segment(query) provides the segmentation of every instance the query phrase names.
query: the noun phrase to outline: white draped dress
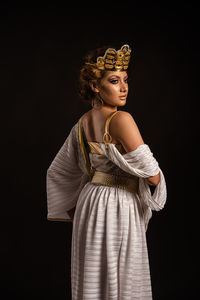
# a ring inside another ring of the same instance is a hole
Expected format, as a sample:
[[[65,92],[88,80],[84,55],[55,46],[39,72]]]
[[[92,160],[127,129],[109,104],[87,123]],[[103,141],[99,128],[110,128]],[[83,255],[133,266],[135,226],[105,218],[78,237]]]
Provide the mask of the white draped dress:
[[[153,210],[162,210],[166,201],[167,193],[164,175],[147,144],[143,144],[133,151],[123,154],[119,152],[115,144],[109,144],[107,149],[103,142],[98,145],[103,154],[89,153],[90,162],[93,168],[107,173],[138,177],[139,191],[135,193],[115,187],[93,184],[90,180],[82,153],[79,138],[78,121],[73,127],[64,143],[51,164],[47,171],[47,202],[48,212],[47,219],[52,220],[61,220],[70,221],[70,216],[66,212],[76,206],[73,223],[71,257],[71,278],[72,300],[152,300],[152,294],[146,237],[146,230]],[[156,175],[160,170],[161,178],[152,195],[149,185],[145,178]]]

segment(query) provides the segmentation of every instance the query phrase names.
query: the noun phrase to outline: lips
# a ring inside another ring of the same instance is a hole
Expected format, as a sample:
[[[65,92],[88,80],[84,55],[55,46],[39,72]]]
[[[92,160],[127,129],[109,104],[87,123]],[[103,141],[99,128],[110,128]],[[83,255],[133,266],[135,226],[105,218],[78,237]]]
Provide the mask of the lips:
[[[124,99],[128,96],[126,95],[122,95],[124,96],[119,96],[119,98]]]

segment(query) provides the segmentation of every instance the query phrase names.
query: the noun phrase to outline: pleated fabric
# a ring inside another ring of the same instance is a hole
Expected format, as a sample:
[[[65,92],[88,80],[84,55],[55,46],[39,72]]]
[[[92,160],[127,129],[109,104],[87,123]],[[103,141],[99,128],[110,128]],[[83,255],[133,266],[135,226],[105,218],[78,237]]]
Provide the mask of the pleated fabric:
[[[105,299],[116,300],[151,299],[151,287],[148,256],[146,242],[144,223],[138,198],[134,196],[134,202],[132,193],[111,187],[97,186],[88,182],[81,192],[76,210],[73,227],[72,251],[73,255],[72,266],[72,283],[73,299],[91,299],[96,300]]]
[[[66,211],[76,206],[73,223],[71,261],[71,276],[72,300],[151,300],[152,296],[150,272],[146,239],[146,230],[153,210],[159,210],[164,207],[166,200],[166,182],[162,171],[147,144],[141,145],[135,150],[122,155],[112,143],[106,150],[104,143],[99,143],[103,154],[90,153],[89,156],[92,167],[99,171],[120,175],[133,176],[139,177],[139,193],[132,193],[118,188],[99,185],[90,182],[81,152],[78,137],[78,122],[72,129],[67,139],[54,159],[47,172],[47,190],[48,220],[58,219],[71,220]],[[161,174],[161,181],[156,187],[152,196],[145,178],[156,175],[160,170]]]

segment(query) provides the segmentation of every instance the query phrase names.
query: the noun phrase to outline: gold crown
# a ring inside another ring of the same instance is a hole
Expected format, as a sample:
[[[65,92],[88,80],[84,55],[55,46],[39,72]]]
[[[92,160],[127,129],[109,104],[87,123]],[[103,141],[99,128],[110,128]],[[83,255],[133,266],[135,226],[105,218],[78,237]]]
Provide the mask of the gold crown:
[[[104,56],[99,56],[97,59],[96,67],[100,70],[107,70],[114,71],[112,70],[121,71],[125,71],[128,69],[128,65],[130,60],[131,49],[130,49],[129,45],[126,44],[122,46],[120,50],[117,51],[113,48],[108,48],[105,53]],[[85,64],[89,64],[91,63],[87,63]]]

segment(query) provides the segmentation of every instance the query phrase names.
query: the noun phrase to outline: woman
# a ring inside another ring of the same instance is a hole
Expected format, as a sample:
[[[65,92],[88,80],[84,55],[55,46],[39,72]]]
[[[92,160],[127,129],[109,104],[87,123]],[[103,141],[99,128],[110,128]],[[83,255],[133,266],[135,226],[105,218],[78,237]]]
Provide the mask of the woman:
[[[47,182],[48,220],[58,220],[73,221],[71,264],[72,300],[79,300],[119,300],[152,299],[152,295],[146,239],[146,229],[153,210],[159,210],[163,208],[166,201],[166,185],[164,176],[148,145],[144,143],[134,119],[130,113],[123,111],[118,111],[117,108],[125,105],[128,93],[128,68],[131,51],[129,45],[123,45],[119,51],[112,48],[106,50],[98,49],[87,56],[80,72],[80,94],[92,103],[92,109],[85,113],[76,123],[56,156],[47,171]],[[155,186],[152,194],[149,185]]]

